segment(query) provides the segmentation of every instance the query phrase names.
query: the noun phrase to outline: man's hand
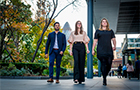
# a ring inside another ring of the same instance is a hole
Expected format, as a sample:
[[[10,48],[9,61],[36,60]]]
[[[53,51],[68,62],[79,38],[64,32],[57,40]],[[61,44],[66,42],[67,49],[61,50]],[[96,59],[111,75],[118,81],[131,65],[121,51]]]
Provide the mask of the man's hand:
[[[91,51],[87,50],[87,54],[91,53],[89,52]]]
[[[60,54],[63,55],[63,51],[61,51]]]
[[[45,54],[45,57],[48,58],[48,54]]]

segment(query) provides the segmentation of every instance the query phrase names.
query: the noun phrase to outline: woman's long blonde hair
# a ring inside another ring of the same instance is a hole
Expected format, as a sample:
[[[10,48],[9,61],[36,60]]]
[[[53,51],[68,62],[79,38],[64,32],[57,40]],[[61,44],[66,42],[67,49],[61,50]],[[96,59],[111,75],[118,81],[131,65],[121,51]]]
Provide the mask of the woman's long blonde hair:
[[[78,20],[75,25],[75,33],[73,34],[78,35],[78,28],[77,25],[79,21],[81,23],[80,34],[84,33],[83,32],[83,27],[81,21]]]
[[[99,29],[100,30],[102,31],[103,30],[102,27],[102,21],[105,20],[106,20],[107,23],[106,30],[110,31],[111,29],[109,27],[109,23],[107,19],[106,18],[102,18],[101,21]]]

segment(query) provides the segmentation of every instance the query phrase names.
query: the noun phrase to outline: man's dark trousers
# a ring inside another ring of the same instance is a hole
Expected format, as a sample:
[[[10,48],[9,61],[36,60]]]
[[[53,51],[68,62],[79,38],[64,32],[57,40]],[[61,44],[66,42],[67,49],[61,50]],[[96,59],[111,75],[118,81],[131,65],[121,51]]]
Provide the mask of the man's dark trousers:
[[[56,79],[59,79],[60,69],[60,67],[62,55],[60,55],[58,50],[53,50],[51,54],[49,56],[49,64],[50,62],[49,67],[49,74],[50,78],[54,79],[53,78],[53,69],[54,61],[56,58]]]

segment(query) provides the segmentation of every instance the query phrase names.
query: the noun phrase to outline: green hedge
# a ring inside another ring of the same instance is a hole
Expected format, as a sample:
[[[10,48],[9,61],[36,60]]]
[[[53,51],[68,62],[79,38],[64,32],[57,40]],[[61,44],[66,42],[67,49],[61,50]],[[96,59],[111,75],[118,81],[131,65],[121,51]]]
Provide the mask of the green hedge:
[[[1,72],[5,73],[5,74],[1,74],[3,75],[7,76],[5,75],[9,75],[11,74],[7,74],[6,73],[6,72],[10,73],[8,71],[13,72],[20,71],[18,70],[24,71],[25,71],[25,70],[30,72],[31,73],[37,74],[36,73],[38,74],[36,75],[48,75],[49,67],[47,64],[37,63],[12,63],[13,66],[10,66],[10,68],[8,68],[9,67],[10,63],[0,63],[0,69],[2,69],[1,71]],[[61,73],[65,73],[67,69],[62,67],[61,68]],[[16,77],[17,76],[21,74],[17,74]],[[5,69],[2,68],[5,68],[6,66],[7,68]],[[56,67],[53,69],[56,70]],[[15,75],[12,74],[12,76],[15,76]],[[48,71],[45,71],[46,70]]]
[[[35,73],[39,72],[39,73],[43,72],[44,69],[48,69],[48,65],[47,64],[35,63],[11,63],[15,65],[17,69],[26,68],[24,69],[28,68],[34,72]],[[2,68],[2,66],[8,66],[10,64],[8,63],[0,63],[0,68]]]

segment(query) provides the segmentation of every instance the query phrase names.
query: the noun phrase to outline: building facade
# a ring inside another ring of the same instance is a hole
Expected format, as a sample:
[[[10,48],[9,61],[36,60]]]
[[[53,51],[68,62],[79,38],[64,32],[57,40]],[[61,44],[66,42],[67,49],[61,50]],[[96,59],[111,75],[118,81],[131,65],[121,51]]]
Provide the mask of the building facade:
[[[67,42],[71,33],[71,28],[68,22],[66,22],[63,27],[63,29],[62,34],[63,32],[66,36],[66,40]],[[68,41],[67,44],[68,45],[69,45]]]
[[[137,38],[125,38],[122,44],[121,51],[122,51],[123,65],[126,64],[127,64],[128,60],[131,60],[133,64],[134,64],[134,63],[137,59],[136,60],[137,56],[140,60],[140,38],[139,37]]]

